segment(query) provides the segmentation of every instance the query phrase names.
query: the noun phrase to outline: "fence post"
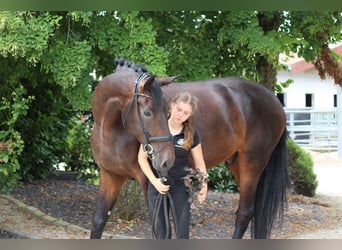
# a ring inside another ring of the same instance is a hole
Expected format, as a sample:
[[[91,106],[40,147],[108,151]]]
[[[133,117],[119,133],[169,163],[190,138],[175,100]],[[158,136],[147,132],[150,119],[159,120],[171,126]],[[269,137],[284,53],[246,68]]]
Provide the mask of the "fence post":
[[[338,140],[338,158],[342,159],[342,90],[341,86],[338,86],[337,89],[337,113],[337,124],[338,130],[337,134]]]

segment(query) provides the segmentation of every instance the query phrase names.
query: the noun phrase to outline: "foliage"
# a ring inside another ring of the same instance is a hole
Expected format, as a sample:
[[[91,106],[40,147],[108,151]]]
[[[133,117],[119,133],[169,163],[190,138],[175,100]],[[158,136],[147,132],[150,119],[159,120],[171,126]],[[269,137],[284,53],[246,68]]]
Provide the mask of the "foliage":
[[[134,217],[135,213],[139,212],[140,211],[142,206],[144,206],[144,201],[141,189],[139,183],[135,180],[128,180],[124,185],[117,199],[117,204],[113,210],[113,214],[112,215],[115,219],[119,219],[130,220]]]
[[[54,29],[61,17],[51,15],[47,12],[39,14],[39,13],[24,11],[14,13],[6,11],[2,11],[0,14],[0,28],[1,32],[0,41],[0,55],[7,57],[10,55],[16,58],[25,58],[26,61],[34,65],[40,61],[45,51],[49,47],[48,41],[53,35]]]
[[[166,69],[165,65],[168,60],[168,53],[164,48],[156,43],[156,34],[151,24],[151,19],[139,16],[137,11],[127,12],[115,12],[107,11],[94,14],[88,30],[87,31],[89,39],[89,42],[93,49],[92,58],[97,62],[94,64],[97,74],[103,76],[109,74],[113,71],[115,57],[121,56],[136,63],[148,66],[150,72],[159,76],[164,76],[166,73]]]
[[[0,111],[6,112],[8,115],[6,120],[1,120],[3,121],[0,125],[0,192],[8,193],[21,179],[18,173],[20,166],[19,162],[19,158],[23,150],[25,145],[20,132],[15,129],[15,125],[20,116],[25,115],[28,109],[28,104],[34,98],[30,97],[25,98],[25,89],[21,86],[12,92],[12,98],[13,99],[9,100],[3,97],[0,103]]]
[[[297,11],[293,11],[288,13],[287,19],[291,20],[283,25],[292,38],[298,38],[296,39],[292,39],[290,43],[288,43],[289,51],[297,52],[299,57],[303,57],[307,61],[313,63],[319,74],[322,79],[329,77],[333,78],[336,84],[342,85],[342,70],[340,65],[341,57],[336,55],[330,48],[331,45],[341,42],[342,38],[341,28],[342,22],[342,16],[340,11],[317,11],[311,12]]]
[[[220,163],[220,164],[212,168],[208,169],[209,178],[208,187],[220,192],[237,192],[240,190],[239,189],[233,176],[231,172],[227,168],[224,163]]]
[[[292,185],[293,189],[296,193],[311,197],[315,195],[316,190],[318,183],[316,176],[313,170],[313,162],[311,156],[292,140],[288,138],[287,142],[289,167],[290,174],[292,181]]]
[[[70,127],[68,131],[67,142],[67,152],[62,161],[66,164],[64,168],[68,171],[75,171],[80,173],[85,176],[88,176],[90,181],[97,185],[98,179],[98,174],[99,172],[97,166],[96,166],[92,157],[92,153],[90,147],[90,142],[92,123],[93,123],[92,119],[88,116],[77,114],[77,116],[73,117],[70,122]]]
[[[211,21],[203,17],[201,12],[189,11],[190,12],[178,11],[173,12],[141,12],[140,14],[145,17],[152,19],[153,26],[156,31],[157,39],[158,44],[166,49],[168,53],[168,60],[167,69],[168,75],[176,75],[180,76],[182,81],[185,81],[211,78],[215,76],[215,72],[214,70],[221,62],[213,59],[214,58],[219,58],[220,56],[217,46],[218,44],[215,35],[217,29]]]
[[[50,172],[54,170],[56,165],[65,154],[67,133],[69,124],[69,120],[73,112],[70,108],[65,97],[61,94],[62,90],[60,86],[46,83],[41,83],[35,88],[33,84],[27,83],[26,86],[28,94],[36,98],[31,102],[30,107],[26,115],[19,120],[16,125],[17,129],[21,132],[23,140],[25,141],[25,148],[20,157],[19,161],[21,166],[20,171],[23,178],[27,180],[46,177]]]
[[[168,73],[172,75],[180,75],[183,81],[206,79],[215,77],[238,76],[257,81],[263,80],[258,68],[256,67],[261,57],[265,59],[272,66],[274,73],[279,68],[278,61],[278,56],[286,47],[278,30],[276,24],[272,29],[265,32],[265,24],[260,20],[260,16],[275,16],[272,24],[281,23],[285,15],[281,12],[237,11],[191,11],[187,12],[183,11],[178,11],[174,12],[142,12],[141,15],[151,17],[157,34],[157,39],[158,43],[167,49],[169,53]],[[277,82],[273,79],[265,79],[273,82],[269,88],[273,89]]]

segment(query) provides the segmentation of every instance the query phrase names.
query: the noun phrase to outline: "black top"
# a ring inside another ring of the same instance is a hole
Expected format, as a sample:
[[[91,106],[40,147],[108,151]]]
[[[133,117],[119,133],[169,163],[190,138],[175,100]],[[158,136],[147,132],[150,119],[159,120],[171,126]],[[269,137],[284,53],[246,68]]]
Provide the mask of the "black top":
[[[189,165],[188,167],[189,156],[191,152],[191,150],[186,150],[182,148],[184,137],[184,127],[183,130],[178,134],[174,136],[173,137],[173,141],[175,152],[175,159],[174,166],[169,170],[168,174],[168,178],[175,179],[179,179],[185,177],[188,173],[189,175]],[[195,129],[194,133],[193,142],[191,149],[195,147],[200,144],[200,137],[197,131]]]

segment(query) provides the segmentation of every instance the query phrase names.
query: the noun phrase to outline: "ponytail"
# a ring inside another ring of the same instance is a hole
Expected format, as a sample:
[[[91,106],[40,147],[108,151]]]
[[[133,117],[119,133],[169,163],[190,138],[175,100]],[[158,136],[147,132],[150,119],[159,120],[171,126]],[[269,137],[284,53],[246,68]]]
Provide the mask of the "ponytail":
[[[184,140],[182,148],[183,147],[186,151],[190,150],[192,145],[193,145],[194,140],[193,139],[194,134],[194,130],[190,123],[189,119],[183,123],[184,127]]]

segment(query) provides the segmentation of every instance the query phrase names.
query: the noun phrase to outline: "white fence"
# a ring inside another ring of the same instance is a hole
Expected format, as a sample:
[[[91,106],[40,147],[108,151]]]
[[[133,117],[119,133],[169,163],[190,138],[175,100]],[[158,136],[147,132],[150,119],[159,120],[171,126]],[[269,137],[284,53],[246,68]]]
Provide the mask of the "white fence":
[[[329,110],[296,109],[285,109],[287,120],[287,129],[290,135],[294,140],[297,143],[304,148],[311,150],[320,151],[338,151],[338,140],[337,133],[338,135],[337,118],[337,113],[335,109]]]

